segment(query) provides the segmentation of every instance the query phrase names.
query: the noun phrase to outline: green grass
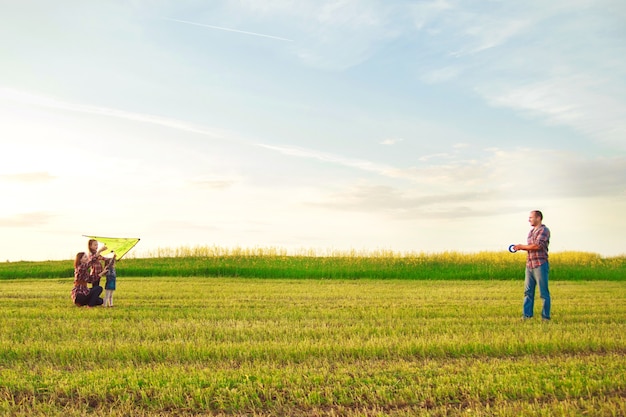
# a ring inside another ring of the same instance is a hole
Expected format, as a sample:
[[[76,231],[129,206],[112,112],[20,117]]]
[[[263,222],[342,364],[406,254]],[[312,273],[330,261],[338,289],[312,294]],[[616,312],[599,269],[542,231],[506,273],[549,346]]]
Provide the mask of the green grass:
[[[511,254],[507,252],[484,252],[472,254],[449,252],[434,254],[413,253],[403,254],[390,252],[360,253],[355,252],[333,253],[325,256],[309,253],[288,256],[283,251],[267,249],[240,250],[229,250],[209,247],[184,250],[163,250],[155,257],[136,259],[130,258],[121,260],[118,265],[118,271],[121,276],[154,277],[241,277],[275,279],[279,278],[298,279],[306,278],[329,279],[360,279],[475,280],[495,279],[500,280],[517,280],[524,273],[525,255],[521,253]],[[626,256],[602,258],[599,254],[575,252],[553,253],[550,258],[551,280],[585,280],[620,281],[626,279]],[[72,260],[64,261],[32,262],[12,262],[0,263],[0,280],[30,278],[64,278],[73,276]]]
[[[521,321],[522,280],[517,281],[286,279],[175,277],[128,277],[120,274],[114,309],[73,307],[69,298],[71,278],[3,280],[0,284],[0,415],[27,416],[287,415],[400,416],[427,415],[517,416],[522,415],[626,415],[626,283],[611,281],[553,281],[553,322]]]

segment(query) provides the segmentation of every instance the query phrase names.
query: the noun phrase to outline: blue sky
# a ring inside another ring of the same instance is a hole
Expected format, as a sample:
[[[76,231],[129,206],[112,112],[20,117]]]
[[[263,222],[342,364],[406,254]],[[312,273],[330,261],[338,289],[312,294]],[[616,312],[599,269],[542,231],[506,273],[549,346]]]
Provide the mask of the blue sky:
[[[621,1],[375,1],[371,0],[309,1],[118,1],[98,2],[25,0],[0,4],[0,193],[0,260],[69,259],[86,246],[82,234],[141,237],[136,253],[183,246],[274,247],[290,250],[387,250],[420,252],[505,250],[509,244],[526,241],[528,211],[541,208],[552,231],[551,251],[581,250],[609,255],[626,254],[626,4]]]

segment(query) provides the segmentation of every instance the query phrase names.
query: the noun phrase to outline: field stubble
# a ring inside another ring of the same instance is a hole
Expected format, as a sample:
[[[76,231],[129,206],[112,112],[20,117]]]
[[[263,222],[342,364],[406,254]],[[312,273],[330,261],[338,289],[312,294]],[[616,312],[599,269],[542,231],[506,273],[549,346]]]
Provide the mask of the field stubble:
[[[74,308],[69,301],[70,279],[0,281],[0,412],[9,415],[240,415],[407,415],[625,415],[626,288],[623,282],[553,282],[553,322],[520,321],[522,282],[505,281],[300,280],[213,278],[119,278],[114,308]]]

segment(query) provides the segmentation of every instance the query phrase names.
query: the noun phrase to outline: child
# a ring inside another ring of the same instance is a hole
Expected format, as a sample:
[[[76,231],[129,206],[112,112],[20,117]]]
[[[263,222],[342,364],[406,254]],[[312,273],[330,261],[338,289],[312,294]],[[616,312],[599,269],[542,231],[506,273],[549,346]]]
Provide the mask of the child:
[[[114,253],[112,258],[109,259],[106,263],[106,279],[105,288],[104,307],[113,307],[113,293],[116,288],[116,271],[115,266],[116,254]]]
[[[104,250],[98,250],[98,241],[94,239],[90,239],[88,242],[88,254],[93,258],[90,264],[90,281],[88,281],[92,283],[92,288],[100,285],[100,279],[102,275],[103,269],[101,262],[106,259],[99,254]],[[106,248],[106,246],[103,247]]]

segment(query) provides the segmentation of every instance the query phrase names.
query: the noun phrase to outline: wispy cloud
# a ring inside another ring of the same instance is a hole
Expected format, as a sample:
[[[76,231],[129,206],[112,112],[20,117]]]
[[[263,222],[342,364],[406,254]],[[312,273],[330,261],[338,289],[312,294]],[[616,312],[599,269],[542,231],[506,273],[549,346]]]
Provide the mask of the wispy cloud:
[[[47,172],[27,172],[29,173],[10,174],[4,175],[0,175],[0,181],[14,182],[21,183],[42,183],[51,181],[55,179],[56,177]]]
[[[381,175],[393,176],[394,168],[383,164],[374,163],[370,161],[358,159],[349,158],[333,154],[298,147],[282,146],[278,146],[263,144],[258,144],[258,146],[275,151],[290,156],[312,159],[358,169],[365,171],[377,173]]]
[[[432,1],[416,2],[410,5],[409,10],[409,15],[412,16],[415,27],[419,30],[421,30],[430,25],[443,14],[451,11],[457,6],[454,6],[449,2],[445,0],[436,0]]]
[[[584,135],[614,146],[619,146],[626,150],[626,144],[623,139],[626,135],[626,102],[609,94],[597,93],[602,87],[602,82],[591,77],[579,75],[578,76],[562,77],[520,85],[506,85],[495,83],[490,86],[486,86],[476,89],[492,106],[512,108],[533,117],[539,117],[551,124],[570,126]]]
[[[177,19],[167,18],[163,18],[163,20],[171,21],[185,24],[198,26],[213,29],[232,32],[249,35],[260,37],[269,38],[282,41],[293,42],[293,40],[285,38],[272,35],[265,34],[241,30],[216,26],[183,20]]]
[[[226,189],[232,187],[236,183],[234,180],[212,179],[207,179],[203,180],[192,180],[188,182],[190,186],[201,189],[216,190],[221,190]]]
[[[534,162],[533,177],[542,179],[542,187],[535,192],[535,196],[550,197],[579,197],[624,195],[623,185],[626,181],[626,157],[621,157],[588,159],[581,155],[552,150],[519,148],[511,150],[493,148],[484,150],[473,159],[463,159],[463,155],[454,153],[425,156],[422,165],[401,168],[360,159],[356,159],[308,149],[260,144],[259,146],[293,157],[312,159],[377,174],[383,177],[408,180],[416,184],[420,184],[429,188],[445,190],[447,195],[465,195],[469,192],[479,196],[487,190],[506,198],[516,195],[527,185],[527,177],[511,174],[526,171],[529,159]],[[436,197],[441,201],[447,201],[443,194]],[[595,172],[595,176],[589,176],[588,172]],[[596,181],[600,177],[601,187]]]
[[[399,138],[387,138],[380,142],[380,144],[389,146],[397,144],[403,141],[405,139]]]
[[[420,77],[422,81],[428,84],[434,84],[451,81],[459,76],[463,71],[462,67],[457,65],[454,66],[450,65],[442,68],[438,68],[427,72]]]
[[[382,212],[396,219],[441,218],[458,218],[490,216],[496,213],[501,214],[504,210],[501,205],[494,206],[493,202],[501,196],[493,190],[477,192],[471,191],[442,194],[430,194],[416,195],[412,191],[395,187],[376,185],[356,185],[340,192],[331,194],[324,200],[309,203],[309,205],[334,209],[361,212]]]
[[[352,0],[331,1],[303,0],[298,2],[284,1],[261,2],[257,1],[244,1],[233,3],[231,12],[245,13],[249,16],[254,16],[255,20],[264,19],[281,26],[288,26],[299,33],[300,38],[293,50],[300,61],[308,66],[333,71],[342,71],[366,61],[391,39],[395,39],[403,31],[395,16],[402,16],[402,7],[391,2]]]
[[[610,0],[593,3],[585,0],[544,2],[530,1],[523,4],[514,2],[502,3],[496,7],[476,8],[465,1],[451,3],[439,0],[421,3],[412,7],[415,26],[424,34],[424,43],[430,53],[439,57],[431,67],[423,68],[419,78],[426,83],[438,83],[453,82],[457,86],[476,92],[490,105],[512,109],[522,115],[545,123],[572,128],[582,135],[610,146],[626,149],[626,94],[626,62],[615,57],[626,55],[622,31],[609,29],[621,27],[624,14],[616,2]]]
[[[487,17],[478,17],[479,21],[467,27],[464,32],[467,38],[472,39],[463,49],[451,52],[451,55],[457,57],[465,55],[475,54],[504,44],[510,39],[521,33],[529,27],[532,23],[528,20],[522,20],[515,18],[511,18],[505,19],[500,16],[491,16]]]
[[[185,121],[154,115],[130,112],[122,110],[81,104],[73,103],[9,88],[4,88],[0,87],[0,97],[9,100],[30,105],[66,111],[89,114],[107,117],[111,117],[156,125],[173,129],[199,134],[217,139],[235,139],[232,133],[193,124]]]
[[[13,215],[8,217],[0,218],[0,227],[28,227],[41,226],[49,223],[54,216],[54,215],[48,212],[30,212],[26,213],[21,213]]]
[[[454,187],[458,187],[483,180],[488,168],[474,160],[451,160],[444,164],[435,164],[416,167],[408,167],[402,168],[361,159],[357,159],[319,151],[297,147],[266,145],[268,144],[259,144],[261,147],[279,152],[285,155],[302,158],[313,159],[328,163],[356,169],[377,174],[384,177],[408,180],[417,183],[433,185],[434,184],[445,184]]]
[[[623,185],[626,181],[626,157],[587,159],[570,154],[554,151],[523,149],[508,151],[494,149],[483,159],[475,163],[454,162],[447,165],[433,165],[423,168],[409,168],[415,178],[428,179],[438,186],[429,188],[397,185],[383,185],[372,183],[358,183],[308,203],[307,205],[348,211],[384,213],[397,219],[444,218],[461,218],[478,217],[522,211],[526,209],[520,201],[526,197],[523,191],[528,186],[528,175],[542,184],[533,193],[533,199],[539,201],[564,198],[607,198],[623,202],[626,196]],[[538,162],[533,172],[522,176],[515,175],[524,171],[530,158]]]
[[[449,153],[436,153],[438,154],[433,154],[429,155],[421,156],[418,160],[423,162],[434,159],[448,159],[452,158],[453,155]]]

